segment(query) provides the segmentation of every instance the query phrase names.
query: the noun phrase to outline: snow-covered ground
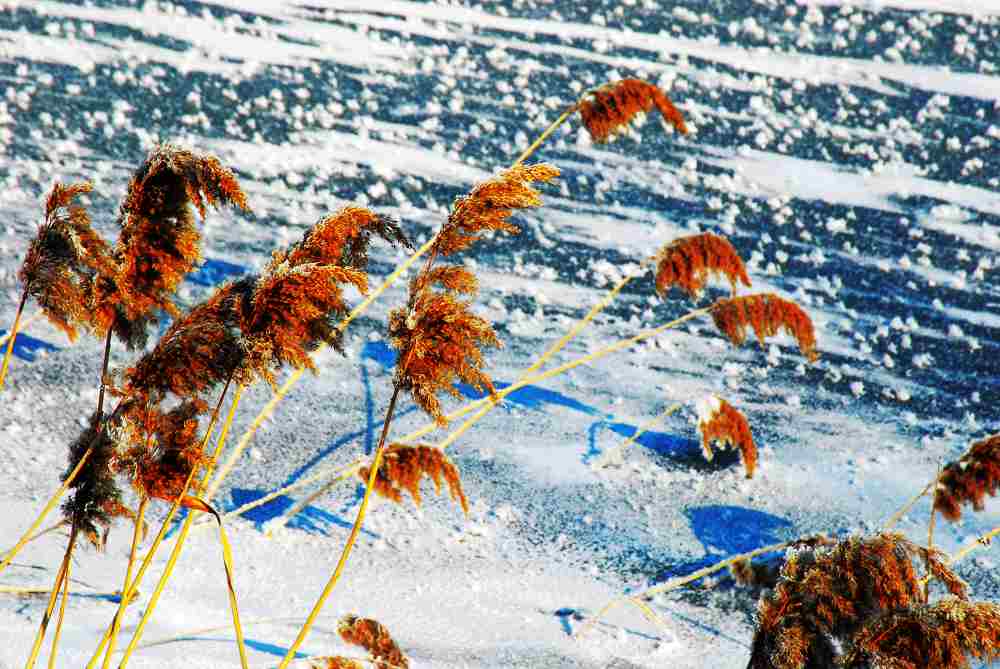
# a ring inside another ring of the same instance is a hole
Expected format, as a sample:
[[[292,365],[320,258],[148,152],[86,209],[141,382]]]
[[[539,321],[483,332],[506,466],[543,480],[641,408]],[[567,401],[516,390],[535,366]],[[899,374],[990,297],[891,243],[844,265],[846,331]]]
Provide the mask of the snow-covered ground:
[[[697,130],[683,139],[648,122],[634,138],[595,147],[574,118],[537,154],[564,171],[556,186],[544,188],[545,206],[519,219],[525,231],[477,246],[474,266],[483,286],[478,309],[495,323],[506,347],[490,356],[493,378],[509,384],[628,268],[679,235],[701,230],[726,234],[748,262],[755,291],[775,291],[805,306],[816,324],[821,359],[809,366],[788,339],[734,349],[704,320],[518,393],[450,447],[471,503],[470,515],[428,491],[422,508],[376,501],[346,573],[302,653],[345,653],[334,622],[348,611],[382,621],[417,667],[745,667],[749,655],[754,599],[724,579],[671,593],[652,603],[669,628],[654,627],[636,609],[619,608],[580,640],[572,636],[606,601],[747,550],[809,533],[872,532],[946,462],[1000,426],[1000,3],[995,0],[495,0],[435,3],[398,0],[86,0],[0,0],[0,327],[10,327],[21,291],[14,277],[53,181],[92,180],[91,215],[109,237],[129,174],[158,139],[215,153],[236,170],[256,216],[212,214],[204,228],[206,265],[180,291],[191,304],[227,277],[257,268],[322,215],[351,201],[397,217],[417,241],[438,229],[453,198],[504,167],[582,90],[632,75],[660,84]],[[392,355],[383,337],[385,316],[404,296],[396,286],[347,332],[350,355],[320,354],[321,373],[298,384],[263,428],[214,501],[226,510],[371,450],[391,391]],[[72,345],[40,319],[27,326],[0,400],[1,535],[12,545],[59,483],[69,443],[94,407],[101,345],[86,338]],[[253,667],[276,666],[333,568],[363,492],[357,480],[331,490],[270,536],[266,524],[315,488],[295,492],[228,523],[235,552],[237,585]],[[196,531],[143,639],[171,641],[139,650],[130,667],[237,666],[216,534]],[[114,529],[105,554],[78,550],[58,666],[84,666],[115,609],[130,542],[129,527]],[[747,413],[761,452],[757,477],[747,481],[733,456],[703,462],[692,408],[676,414],[625,451],[622,465],[596,472],[590,464],[674,400],[691,403],[714,391]],[[678,294],[659,301],[648,278],[631,283],[611,308],[557,357],[561,362],[684,313],[692,305]],[[0,667],[22,666],[45,605],[44,598],[0,595]],[[0,578],[7,585],[49,585],[61,559],[66,537],[53,533],[33,542]],[[937,522],[936,543],[949,552],[1000,522],[1000,499],[952,524]],[[996,545],[959,564],[976,598],[1000,602]],[[270,397],[270,388],[251,389],[233,427],[234,442]],[[899,526],[914,540],[925,541],[929,507],[924,499]],[[405,257],[380,247],[373,252],[373,275],[384,276]],[[426,422],[407,400],[392,432],[399,436]],[[124,623],[131,632],[153,587],[149,579]],[[114,367],[131,359],[116,347]]]

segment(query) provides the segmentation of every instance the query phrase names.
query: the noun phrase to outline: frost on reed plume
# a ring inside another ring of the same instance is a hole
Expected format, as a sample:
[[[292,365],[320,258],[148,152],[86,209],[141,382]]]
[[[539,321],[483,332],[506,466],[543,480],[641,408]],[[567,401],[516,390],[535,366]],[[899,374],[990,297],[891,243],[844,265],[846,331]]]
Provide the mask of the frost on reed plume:
[[[898,534],[883,534],[870,538],[851,537],[830,548],[812,548],[798,551],[790,550],[774,590],[762,596],[758,604],[757,622],[748,669],[798,669],[836,666],[843,653],[850,657],[856,636],[873,616],[924,604],[922,589],[912,561],[917,558],[926,563],[931,574],[945,585],[951,594],[964,600],[966,596],[966,584],[947,567],[942,553],[917,546]]]
[[[627,78],[606,84],[586,94],[578,104],[582,122],[595,142],[602,143],[612,141],[617,133],[624,132],[629,124],[655,107],[667,122],[682,134],[687,134],[688,130],[682,115],[667,96],[657,86],[638,79]]]
[[[714,395],[710,395],[697,403],[698,427],[702,434],[702,446],[705,457],[710,462],[713,458],[712,443],[716,442],[723,447],[727,445],[739,449],[747,478],[752,478],[757,460],[757,449],[751,433],[749,424],[745,416],[726,401]]]
[[[818,359],[814,329],[811,319],[799,306],[774,294],[765,293],[720,300],[713,306],[712,315],[717,328],[735,345],[742,345],[746,340],[748,328],[752,328],[762,346],[767,337],[775,336],[780,330],[784,330],[796,338],[800,351],[811,361]]]
[[[401,505],[403,490],[409,492],[415,503],[419,506],[422,500],[419,487],[423,476],[431,477],[436,491],[440,495],[442,482],[446,482],[451,498],[460,504],[464,512],[468,515],[468,502],[462,487],[458,469],[442,450],[429,445],[417,444],[412,445],[400,444],[392,444],[385,449],[383,461],[376,475],[374,492]],[[361,480],[367,482],[370,474],[370,467],[363,467],[358,474]]]
[[[732,244],[724,237],[707,232],[680,238],[666,244],[656,255],[657,266],[655,284],[657,292],[663,297],[674,285],[681,288],[692,298],[698,298],[711,275],[727,278],[735,296],[738,282],[749,288],[751,283],[744,264]]]
[[[975,511],[982,511],[984,507],[984,499],[986,495],[995,496],[1000,485],[1000,434],[996,434],[972,444],[967,452],[956,462],[951,462],[946,465],[941,473],[934,494],[934,508],[950,521],[960,520],[962,504],[971,504]]]

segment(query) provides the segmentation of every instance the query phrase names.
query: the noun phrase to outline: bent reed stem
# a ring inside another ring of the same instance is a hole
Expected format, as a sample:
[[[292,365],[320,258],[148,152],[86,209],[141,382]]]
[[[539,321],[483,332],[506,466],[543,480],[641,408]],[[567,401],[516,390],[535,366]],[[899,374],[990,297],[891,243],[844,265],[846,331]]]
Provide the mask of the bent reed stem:
[[[601,467],[609,463],[612,458],[618,453],[623,451],[640,437],[647,431],[663,420],[675,413],[683,407],[682,403],[676,402],[649,420],[638,428],[626,441],[611,448],[607,451],[599,456],[594,462],[594,466]]]
[[[125,608],[129,604],[124,595],[129,592],[133,569],[135,564],[145,512],[149,501],[149,497],[143,497],[137,511],[133,536],[122,592],[122,599],[118,610],[115,616],[107,647],[107,651],[101,669],[109,669],[111,658],[114,652]],[[95,656],[87,666],[87,669],[91,669]]]
[[[2,364],[0,368],[0,389],[2,389],[14,347],[23,310],[27,300],[28,294],[29,284],[24,287],[20,302],[11,331],[9,335],[6,349]]]
[[[156,585],[144,612],[118,666],[122,669],[126,666],[149,621],[168,580],[174,569],[190,530],[197,510],[189,509],[170,555],[159,580]],[[219,436],[214,454],[207,464],[205,473],[197,489],[199,493],[205,489],[213,471],[213,464],[217,458],[224,444],[232,418],[235,413],[243,386],[238,384],[235,394],[234,401]],[[212,420],[203,441],[202,450],[207,446],[215,422],[233,379],[231,373],[213,413]],[[179,505],[186,495],[197,472],[196,466],[189,475],[181,492],[175,501],[175,507]],[[241,658],[244,662],[243,669],[247,669],[245,662],[245,651],[241,646],[240,650]],[[131,590],[138,584],[140,576],[138,574]]]
[[[926,485],[919,493],[915,495],[905,504],[891,516],[889,520],[883,525],[882,532],[887,532],[893,528],[914,505],[936,485],[937,478]]]
[[[575,112],[579,109],[579,103],[574,103],[563,112],[518,158],[511,167],[519,166],[538,149],[553,132],[567,120]]]
[[[336,567],[334,571],[292,645],[279,665],[277,669],[286,669],[290,663],[295,657],[299,648],[305,639],[342,573],[362,525],[371,496],[374,489],[376,476],[381,462],[387,435],[401,387],[396,385],[388,407],[378,445],[375,452],[368,479],[366,491],[361,503],[356,519]]]

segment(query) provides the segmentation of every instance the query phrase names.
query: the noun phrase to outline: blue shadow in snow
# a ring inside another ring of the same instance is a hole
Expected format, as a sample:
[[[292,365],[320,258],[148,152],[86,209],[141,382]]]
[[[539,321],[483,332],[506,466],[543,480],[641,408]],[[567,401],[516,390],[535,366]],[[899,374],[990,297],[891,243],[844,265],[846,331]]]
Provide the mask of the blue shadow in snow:
[[[289,649],[285,647],[275,644],[256,640],[251,638],[244,638],[245,647],[278,657],[284,657],[287,653]],[[178,637],[172,641],[181,642],[207,642],[234,643],[233,638],[217,637],[187,636],[183,637]],[[297,651],[294,656],[294,659],[302,659],[312,656],[309,654]]]
[[[310,532],[330,536],[328,530],[331,525],[350,530],[352,523],[310,504],[289,520],[288,526]],[[295,500],[283,495],[243,514],[243,517],[253,521],[259,531],[266,522],[280,516],[293,506]],[[227,511],[264,497],[266,493],[256,490],[234,488],[231,492],[231,503]],[[378,535],[362,528],[362,532],[373,538],[378,538]]]
[[[60,348],[46,341],[33,337],[22,332],[18,332],[14,344],[13,355],[25,361],[33,362],[39,352],[49,353],[60,350]],[[8,331],[0,331],[0,336],[6,335]],[[6,340],[3,347],[6,348]]]
[[[662,581],[670,578],[684,576],[704,567],[711,565],[729,556],[746,552],[784,540],[778,533],[795,526],[788,520],[771,514],[742,507],[725,505],[708,505],[690,509],[685,512],[693,532],[705,548],[707,554],[702,558],[669,566],[657,575],[656,581]]]
[[[217,259],[208,259],[196,270],[185,278],[185,279],[201,286],[213,286],[220,284],[228,279],[238,277],[248,273],[249,269],[241,265]]]

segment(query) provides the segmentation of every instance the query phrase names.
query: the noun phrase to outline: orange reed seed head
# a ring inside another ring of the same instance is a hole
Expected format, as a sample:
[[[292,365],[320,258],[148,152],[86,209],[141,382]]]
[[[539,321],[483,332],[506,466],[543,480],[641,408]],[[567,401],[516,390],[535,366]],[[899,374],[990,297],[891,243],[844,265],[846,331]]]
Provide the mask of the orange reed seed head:
[[[340,656],[327,656],[323,657],[310,657],[308,665],[309,669],[364,669],[363,665],[358,661]]]
[[[338,624],[338,631],[343,640],[350,644],[360,646],[368,651],[376,669],[409,669],[409,661],[383,625],[373,619],[359,618],[354,615],[345,615]]]
[[[78,196],[91,192],[90,183],[82,182],[65,186],[56,182],[47,198],[45,206],[45,218],[30,246],[18,276],[41,307],[44,314],[54,325],[65,332],[71,341],[77,337],[77,328],[95,329],[96,325],[87,292],[89,284],[100,276],[112,276],[117,270],[108,245],[92,228],[86,209],[75,201]]]
[[[362,271],[338,266],[313,263],[293,265],[279,252],[256,281],[251,292],[240,299],[237,307],[245,357],[242,382],[260,377],[274,386],[274,372],[284,364],[316,371],[309,354],[325,342],[342,352],[341,331],[334,325],[333,318],[345,316],[348,310],[343,298],[342,285],[351,284],[363,294],[367,291],[367,275]]]
[[[152,350],[144,354],[124,375],[123,396],[140,397],[153,404],[159,404],[170,392],[183,399],[194,400],[219,383],[224,383],[243,361],[244,351],[239,335],[237,305],[252,289],[252,279],[243,279],[220,286],[210,298],[194,307],[186,314],[174,321]]]
[[[519,232],[519,228],[508,221],[514,210],[541,206],[540,193],[530,185],[535,182],[549,182],[560,174],[559,169],[544,163],[531,165],[520,165],[504,171],[499,175],[474,187],[468,195],[456,199],[448,220],[439,233],[431,251],[441,256],[447,256],[466,249],[481,238],[481,233],[488,231],[501,231],[513,234]]]
[[[468,515],[468,502],[461,485],[458,469],[442,450],[426,444],[407,445],[401,444],[391,444],[385,451],[382,463],[376,476],[374,492],[401,505],[403,489],[408,492],[418,507],[421,503],[420,482],[424,476],[429,476],[434,483],[436,492],[440,494],[442,481],[447,483],[451,498],[460,504],[464,512]],[[359,470],[359,478],[366,483],[370,474],[370,468],[366,467]]]
[[[676,239],[663,247],[657,254],[656,290],[662,297],[675,285],[681,288],[693,298],[697,298],[711,275],[726,277],[735,295],[738,282],[749,288],[751,284],[745,266],[732,244],[725,238],[709,232]]]
[[[835,666],[840,653],[833,643],[848,644],[869,618],[882,613],[923,603],[923,594],[913,561],[918,560],[926,564],[934,577],[943,583],[951,594],[962,599],[966,597],[967,586],[946,566],[944,553],[918,546],[898,534],[882,534],[869,538],[850,537],[830,548],[823,546],[788,552],[776,588],[759,600],[757,615],[758,626],[753,641],[749,669],[797,669],[807,666]]]
[[[200,155],[163,143],[155,148],[133,176],[121,206],[118,221],[122,228],[114,253],[122,270],[113,287],[105,287],[100,297],[116,306],[116,316],[113,325],[116,334],[129,348],[139,348],[145,344],[147,326],[156,321],[155,310],[161,309],[175,316],[179,314],[170,297],[186,274],[193,270],[200,257],[200,238],[191,209],[192,204],[204,219],[206,203],[218,207],[224,204],[248,211],[246,199],[232,172],[211,155]]]
[[[975,511],[983,511],[986,495],[995,496],[1000,485],[1000,434],[996,434],[972,444],[968,451],[956,462],[949,463],[944,467],[935,490],[934,507],[947,519],[954,522],[960,519],[962,511],[962,505],[970,503]]]
[[[655,107],[661,114],[664,120],[679,132],[685,135],[688,131],[682,115],[667,96],[657,86],[638,79],[629,78],[606,84],[588,93],[577,103],[583,124],[595,142],[604,143],[613,139],[616,133],[622,131],[641,114],[651,111]]]
[[[746,417],[726,401],[711,394],[697,405],[699,419],[698,426],[702,434],[703,451],[707,460],[712,460],[713,456],[711,445],[713,441],[717,441],[723,446],[727,445],[739,449],[746,473],[746,478],[752,478],[757,463],[757,450]]]
[[[718,300],[712,308],[712,315],[717,327],[735,345],[741,345],[746,339],[748,327],[753,329],[762,346],[767,338],[775,335],[782,329],[796,338],[800,351],[811,361],[818,359],[814,329],[811,319],[797,304],[773,294],[766,293]]]
[[[192,471],[201,467],[206,462],[206,455],[202,452],[198,417],[208,409],[202,401],[185,401],[167,413],[153,409],[155,420],[155,441],[153,447],[144,449],[136,462],[133,484],[140,495],[152,499],[158,499],[172,503],[184,491],[184,486]]]
[[[1000,605],[984,602],[970,602],[955,598],[946,598],[932,604],[919,604],[903,609],[882,613],[871,618],[851,641],[851,646],[842,666],[898,667],[903,668],[968,669],[970,656],[986,663],[1000,658]]]
[[[447,426],[437,394],[444,391],[459,399],[462,395],[452,386],[456,378],[482,391],[495,392],[491,380],[481,369],[484,362],[481,346],[502,346],[489,322],[471,313],[469,302],[459,301],[452,294],[424,291],[411,298],[411,305],[391,311],[389,318],[389,335],[391,343],[399,353],[395,378],[396,386],[410,391],[416,403],[442,426]]]
[[[292,266],[305,263],[331,264],[362,271],[366,270],[368,261],[368,249],[372,236],[376,235],[393,245],[398,244],[413,250],[412,244],[403,232],[398,223],[390,217],[378,215],[367,209],[355,206],[347,206],[334,214],[323,218],[307,231],[301,240],[284,253]]]

